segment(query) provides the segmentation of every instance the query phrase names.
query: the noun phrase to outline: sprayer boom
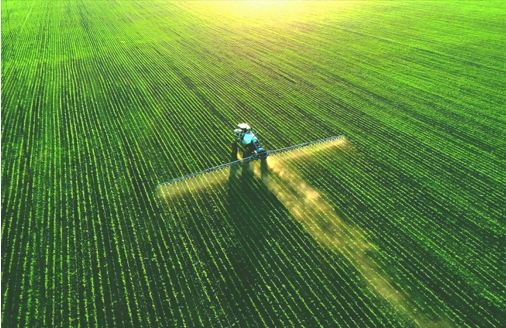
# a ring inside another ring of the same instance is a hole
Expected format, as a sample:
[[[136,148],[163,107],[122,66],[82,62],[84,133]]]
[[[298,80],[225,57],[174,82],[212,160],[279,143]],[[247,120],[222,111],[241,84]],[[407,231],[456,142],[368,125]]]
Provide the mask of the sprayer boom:
[[[195,173],[184,176],[162,183],[157,186],[158,187],[169,185],[174,183],[180,181],[192,178],[208,173],[226,168],[239,163],[244,163],[256,160],[265,158],[271,155],[282,153],[286,152],[291,151],[305,147],[327,142],[338,139],[345,138],[342,134],[341,136],[334,136],[327,138],[305,143],[276,150],[262,152],[260,157],[259,154],[254,154],[248,157],[225,164],[217,166]]]

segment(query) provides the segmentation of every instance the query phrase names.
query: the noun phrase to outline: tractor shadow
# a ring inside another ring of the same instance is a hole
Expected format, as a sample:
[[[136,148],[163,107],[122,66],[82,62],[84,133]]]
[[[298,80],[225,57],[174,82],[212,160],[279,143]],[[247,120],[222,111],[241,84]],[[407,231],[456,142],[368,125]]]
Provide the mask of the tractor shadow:
[[[237,287],[239,301],[233,310],[239,320],[238,324],[245,327],[254,326],[283,326],[283,321],[279,318],[284,309],[277,307],[273,294],[268,288],[283,281],[286,285],[286,276],[280,279],[280,274],[275,268],[283,268],[279,264],[279,257],[273,245],[280,237],[279,230],[274,223],[274,218],[287,216],[278,200],[270,194],[264,184],[255,177],[252,167],[253,163],[245,162],[231,167],[229,174],[226,205],[226,211],[231,219],[229,227],[232,238],[232,242],[227,250],[229,259],[235,275],[229,277],[228,288]],[[232,145],[231,162],[238,159],[237,144]],[[252,154],[246,151],[244,154],[244,158]],[[277,301],[283,301],[276,295]],[[266,164],[262,165],[266,170]],[[276,280],[271,282],[272,277]]]

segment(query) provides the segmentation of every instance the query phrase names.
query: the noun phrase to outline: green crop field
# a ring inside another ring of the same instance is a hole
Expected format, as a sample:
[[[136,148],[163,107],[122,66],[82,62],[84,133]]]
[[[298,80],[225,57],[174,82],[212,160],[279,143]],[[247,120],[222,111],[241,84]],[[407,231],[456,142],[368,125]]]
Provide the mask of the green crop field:
[[[23,1],[1,0],[1,324],[8,327],[506,327],[506,1],[224,1],[44,0]],[[333,141],[269,157],[263,167],[258,161],[157,188],[160,183],[231,161],[232,130],[243,121],[255,128],[263,147],[273,150],[333,136],[346,136]]]

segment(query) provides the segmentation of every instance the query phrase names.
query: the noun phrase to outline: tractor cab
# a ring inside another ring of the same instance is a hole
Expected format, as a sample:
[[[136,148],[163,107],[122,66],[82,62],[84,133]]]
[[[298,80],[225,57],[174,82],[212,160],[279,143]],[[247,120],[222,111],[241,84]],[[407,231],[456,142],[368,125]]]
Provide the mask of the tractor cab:
[[[250,144],[251,144],[252,140],[254,137],[254,133],[249,125],[245,124],[246,123],[237,124],[239,129],[235,129],[234,131],[234,135],[239,143],[243,146],[246,147]]]
[[[266,151],[261,147],[253,129],[249,125],[245,123],[240,123],[242,124],[238,124],[238,129],[234,129],[234,135],[236,138],[238,143],[251,153],[254,153],[253,156],[260,158],[266,155]],[[256,151],[256,153],[253,152]]]

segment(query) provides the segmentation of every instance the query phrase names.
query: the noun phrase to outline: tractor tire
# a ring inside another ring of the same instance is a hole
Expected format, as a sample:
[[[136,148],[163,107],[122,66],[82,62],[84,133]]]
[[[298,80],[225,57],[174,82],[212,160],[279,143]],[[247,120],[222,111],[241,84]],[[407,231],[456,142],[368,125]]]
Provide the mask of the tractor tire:
[[[231,160],[231,161],[235,161],[239,158],[237,157],[238,151],[238,146],[237,141],[235,141],[232,143]]]
[[[251,156],[252,155],[253,155],[255,149],[253,144],[249,144],[249,145],[245,147],[246,149],[243,155],[243,158],[246,158]]]

